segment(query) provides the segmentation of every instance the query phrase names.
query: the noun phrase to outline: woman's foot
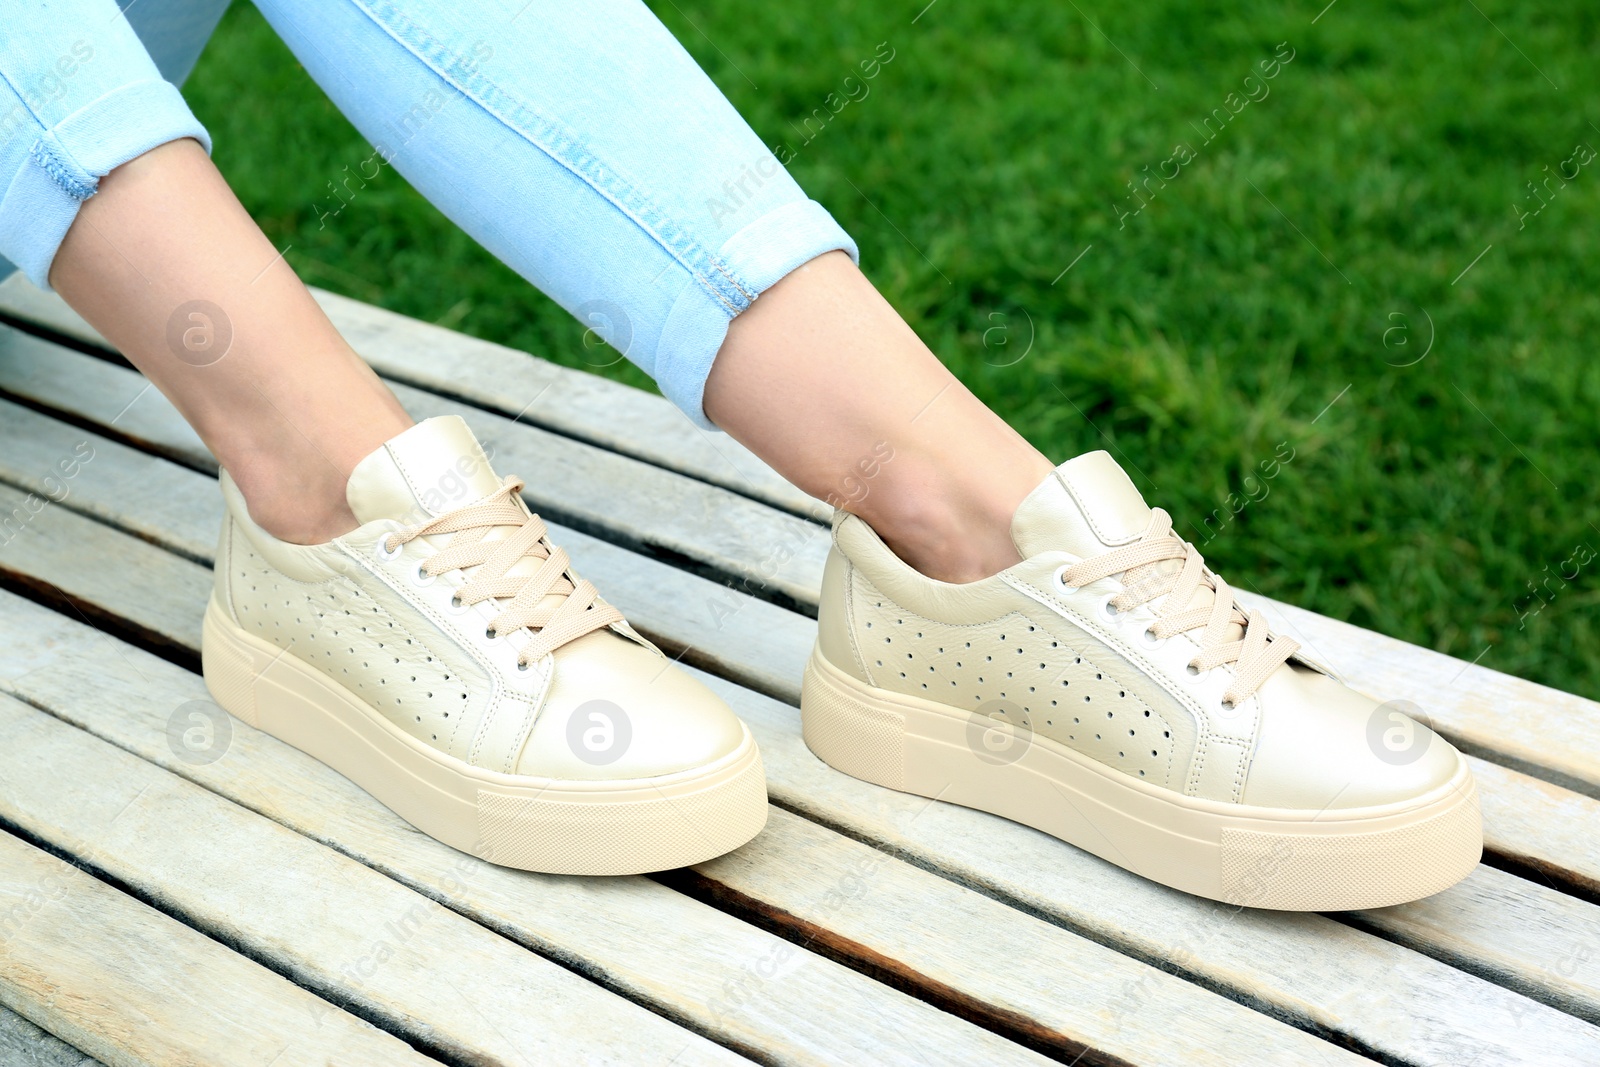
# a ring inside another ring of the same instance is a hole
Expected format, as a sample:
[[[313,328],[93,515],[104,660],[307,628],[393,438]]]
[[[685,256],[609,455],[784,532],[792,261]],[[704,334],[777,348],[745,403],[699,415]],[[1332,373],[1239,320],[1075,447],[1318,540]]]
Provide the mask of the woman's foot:
[[[322,544],[298,545],[274,537],[252,521],[236,484],[222,476],[227,507],[203,638],[203,671],[212,695],[230,713],[323,760],[430,836],[497,864],[552,873],[623,874],[681,867],[720,855],[750,840],[764,825],[767,809],[762,763],[752,735],[719,698],[670,662],[578,576],[518,495],[519,480],[497,478],[466,424],[454,416],[428,420],[394,437],[356,465],[345,492],[356,529]]]
[[[1425,726],[1350,690],[1302,657],[1294,640],[1270,633],[1264,618],[1238,608],[1228,587],[1144,500],[1108,454],[1096,451],[1061,465],[1024,498],[1007,526],[1019,563],[983,580],[954,585],[930,579],[898,558],[862,519],[839,512],[823,584],[818,645],[807,669],[801,704],[806,741],[825,762],[865,780],[990,811],[1044,830],[1134,872],[1191,893],[1254,907],[1320,911],[1376,907],[1412,900],[1447,888],[1471,871],[1482,851],[1475,783],[1461,755]]]

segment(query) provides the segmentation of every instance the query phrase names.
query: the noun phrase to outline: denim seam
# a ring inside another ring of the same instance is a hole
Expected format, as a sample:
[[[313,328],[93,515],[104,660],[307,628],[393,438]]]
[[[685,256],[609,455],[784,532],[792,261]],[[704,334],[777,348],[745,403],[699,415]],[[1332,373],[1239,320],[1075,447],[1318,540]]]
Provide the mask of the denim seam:
[[[20,109],[33,119],[41,135],[27,154],[65,193],[79,202],[94,196],[94,190],[99,189],[99,181],[73,162],[64,160],[45,143],[51,131],[36,108],[27,102],[27,96],[10,77],[0,76],[8,89],[15,95],[18,106],[11,114]],[[78,178],[78,174],[85,174],[88,182]]]
[[[723,274],[728,280],[747,299],[746,308],[749,302],[753,302],[757,294],[751,293],[731,271],[727,269],[720,258],[712,257],[711,262],[712,267]]]
[[[22,110],[40,131],[41,135],[30,148],[29,157],[50,175],[51,179],[72,198],[80,202],[87,199],[97,191],[99,181],[69,158],[63,159],[60,153],[49,143],[50,129],[38,111],[28,100],[27,94],[21,90],[9,76],[4,76],[3,81],[17,98],[19,107],[12,111]]]
[[[45,170],[60,188],[69,195],[80,202],[87,199],[97,191],[98,181],[73,162],[64,158],[61,152],[46,135],[36,140],[30,151],[30,156],[35,163]]]
[[[595,190],[657,242],[719,302],[732,318],[749,306],[755,297],[720,258],[712,253],[639,190],[581,145],[575,136],[481,73],[471,75],[458,69],[463,59],[389,4],[375,5],[358,4],[375,24],[429,67],[433,73]],[[404,22],[403,26],[390,24],[374,7]],[[511,109],[508,116],[496,98]]]

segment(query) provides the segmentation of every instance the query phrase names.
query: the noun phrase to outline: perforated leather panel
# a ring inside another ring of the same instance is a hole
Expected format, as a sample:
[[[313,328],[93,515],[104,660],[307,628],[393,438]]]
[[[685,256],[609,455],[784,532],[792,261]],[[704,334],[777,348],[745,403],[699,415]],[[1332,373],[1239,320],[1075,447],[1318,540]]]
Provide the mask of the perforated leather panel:
[[[320,583],[301,583],[283,577],[255,554],[246,538],[235,533],[229,555],[231,599],[239,626],[300,658],[359,697],[406,732],[458,758],[467,759],[476,726],[489,697],[488,679],[447,650],[420,613],[411,620],[402,619],[342,575]]]
[[[871,685],[981,714],[1052,740],[1135,777],[1181,791],[1182,783],[1173,784],[1172,728],[1163,715],[1078,649],[1063,646],[1061,640],[1016,612],[997,623],[962,626],[934,621],[899,608],[854,570],[855,636]]]

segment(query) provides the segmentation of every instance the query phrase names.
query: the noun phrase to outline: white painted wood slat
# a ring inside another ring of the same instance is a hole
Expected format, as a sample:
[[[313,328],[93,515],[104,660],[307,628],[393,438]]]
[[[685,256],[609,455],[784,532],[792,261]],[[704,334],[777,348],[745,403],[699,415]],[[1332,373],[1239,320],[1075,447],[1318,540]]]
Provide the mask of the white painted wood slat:
[[[972,884],[995,886],[1003,898],[1017,901],[1151,962],[1171,958],[1158,939],[1186,926],[1214,925],[1216,907],[1153,885],[1024,828],[985,815],[887,792],[823,768],[803,747],[792,709],[715,679],[709,679],[756,730],[766,756],[772,793],[786,805],[817,820],[833,823]],[[1516,1046],[1524,1052],[1560,1059],[1596,1040],[1586,1027],[1497,988],[1321,918],[1246,912],[1247,920],[1220,928],[1221,937],[1198,954],[1180,945],[1175,957],[1183,970],[1284,1010],[1309,1012],[1301,1022],[1342,1032],[1348,1026],[1379,1049],[1426,1047],[1431,1056],[1463,1031],[1485,1041],[1500,1030],[1482,1023],[1486,1015],[1535,1012],[1542,1040]],[[1352,963],[1370,973],[1403,973],[1410,996],[1405,1001],[1349,1017],[1328,1008],[1359,992],[1349,979]],[[74,677],[85,670],[61,664],[55,671],[33,670],[20,679],[33,700],[44,700],[42,687],[62,687],[55,675]],[[1017,866],[1018,843],[1038,844],[1031,861],[1059,873],[1045,881],[1043,899],[1028,870]],[[1417,1027],[1413,1014],[1419,1001],[1439,1001],[1449,1027]],[[902,842],[882,811],[909,804],[915,811],[905,820],[917,834]],[[919,828],[965,817],[978,820],[966,833],[926,836]],[[984,853],[976,869],[951,844],[969,844],[974,837],[1001,850]],[[1501,926],[1496,921],[1482,936],[1499,938]],[[123,649],[119,658],[130,663],[142,654]],[[1127,901],[1143,895],[1145,908],[1129,908]],[[1281,972],[1286,960],[1294,961],[1292,980]],[[1505,1062],[1518,1062],[1508,1048]]]
[[[227,944],[247,946],[299,982],[383,1018],[388,1028],[465,1060],[510,1062],[719,1063],[744,1061],[556,967],[373,871],[88,734],[9,698],[0,698],[0,773],[11,785],[0,801],[0,817],[106,872]],[[971,988],[1016,987],[1007,1000],[1034,1042],[1076,1055],[1085,1045],[1067,1035],[1094,1036],[1095,1046],[1149,1064],[1230,1064],[1219,1035],[1247,1036],[1251,1046],[1285,1064],[1354,1064],[1355,1056],[782,812],[759,850],[740,857],[741,867],[777,884],[783,901],[801,900],[834,912],[847,900],[873,930],[899,931],[901,942],[918,926],[894,919],[907,914],[971,923],[972,937],[948,943],[960,962],[941,971]],[[1059,990],[1076,978],[1083,988],[1144,984],[1170,1009],[1162,1027],[1107,1026],[1081,1003],[1060,1003]],[[965,1003],[981,1017],[995,1016],[991,1007],[968,996]],[[463,856],[460,878],[466,882],[482,864]],[[723,1008],[736,1013],[751,992],[742,988]],[[926,980],[904,965],[898,978]],[[67,779],[86,783],[76,790],[60,789]],[[998,950],[1007,946],[1028,950],[1025,957]]]
[[[1220,1036],[1247,1034],[1263,1055],[1282,1063],[1338,1063],[1347,1057],[1332,1046],[1064,931],[1042,923],[795,817],[774,811],[775,824],[758,839],[760,847],[737,860],[740,872],[761,872],[743,891],[757,895],[767,910],[820,921],[842,905],[880,946],[902,948],[901,982],[936,986],[976,1016],[1017,1032],[1039,1046],[1075,1054],[1087,1046],[1143,1064],[1229,1063]],[[225,924],[244,902],[222,900],[204,884],[167,889],[177,873],[206,862],[207,846],[190,856],[194,841],[228,840],[230,855],[259,857],[274,873],[274,884],[262,886],[296,916],[326,892],[302,888],[338,882],[278,840],[279,857],[244,831],[266,832],[253,824],[225,829],[179,818],[177,805],[160,803],[147,780],[166,772],[123,766],[133,756],[99,754],[106,767],[80,766],[80,772],[93,781],[115,781],[101,807],[118,812],[116,830],[90,823],[74,824],[80,801],[53,802],[53,786],[72,757],[45,758],[23,728],[7,721],[0,701],[0,730],[18,741],[10,752],[0,751],[0,773],[33,781],[33,789],[16,802],[29,808],[25,817],[0,802],[0,814],[47,838],[55,827],[64,827],[71,847],[87,850],[122,879],[145,886],[151,894],[171,893],[175,907],[189,913],[203,909],[205,922]],[[261,754],[247,766],[235,760],[237,737],[216,769],[175,766],[217,788],[236,789],[239,800],[294,825],[294,815],[270,806],[272,796],[286,788],[305,790],[290,773],[269,763],[273,751],[292,752],[268,738],[251,737]],[[792,996],[794,989],[765,973],[764,960],[781,970],[806,953],[777,942],[763,955],[743,962],[722,980],[704,1007],[711,1019],[722,1023],[745,1012],[771,981],[770,995]],[[160,745],[147,740],[155,723],[107,713],[81,702],[48,705],[121,746],[142,747],[144,755],[162,756]],[[141,665],[144,653],[124,647],[113,670],[125,665],[139,677],[120,688],[124,703],[146,692],[155,700],[162,691],[154,675],[171,676],[182,689],[199,691],[194,679],[166,665]],[[506,871],[457,855],[455,867],[523,887],[534,898],[544,898],[549,882],[581,890],[589,880],[548,878]],[[1153,1023],[1119,1017],[1107,1009],[1122,986],[1137,986],[1179,1022]],[[923,933],[928,916],[939,909],[974,923],[971,936],[952,939],[930,958]],[[613,907],[628,907],[647,923],[667,891],[646,880],[630,879],[636,891]],[[427,972],[409,968],[386,973],[385,1004],[402,999],[413,984],[427,984]],[[331,944],[331,934],[306,935],[284,931],[271,934],[272,951],[288,953],[309,939],[320,948]],[[150,797],[161,821],[147,824],[121,809],[124,794]],[[233,887],[253,886],[258,877],[242,859],[228,884]],[[716,955],[701,951],[679,962],[682,967],[725,965]],[[335,910],[382,894],[350,884],[351,901],[327,903]],[[994,952],[995,939],[1031,950],[1026,960]],[[403,901],[355,908],[393,916],[408,911]],[[340,849],[370,847],[371,832],[360,842],[331,840]],[[173,850],[152,870],[151,845]],[[938,979],[923,975],[918,967],[939,960]],[[870,895],[855,894],[851,888],[863,880],[873,888]],[[498,975],[505,969],[484,961],[483,973]],[[494,925],[507,920],[492,912],[479,917]],[[223,931],[228,940],[247,939],[238,929]],[[1058,996],[1064,986],[1077,990],[1068,1002]],[[376,995],[369,980],[361,982],[359,993]],[[464,897],[450,903],[476,914]],[[63,663],[53,673],[70,677],[71,665]],[[681,917],[662,912],[661,921],[683,922]],[[594,960],[591,965],[616,967],[616,961]],[[84,632],[79,642],[94,644],[98,639]],[[122,846],[116,864],[105,856]],[[337,977],[322,973],[317,980],[337,983]],[[706,878],[717,881],[715,866],[706,869]],[[50,735],[49,722],[33,729]],[[222,818],[206,811],[205,824]],[[308,762],[296,752],[290,763]],[[376,804],[354,792],[368,808]],[[54,734],[70,729],[55,723]],[[241,735],[255,732],[236,724]],[[169,782],[166,792],[182,792]]]
[[[101,1063],[34,1024],[10,1009],[0,1005],[0,1062],[15,1067],[105,1067]]]
[[[945,881],[786,811],[774,808],[767,829],[748,846],[696,867],[704,893],[760,920],[800,931],[819,949],[851,956],[886,981],[936,988],[953,1011],[1008,1021],[1017,1034],[1071,1061],[1086,1047],[1142,1065],[1237,1065],[1241,1049],[1249,1049],[1251,1061],[1301,1064],[1366,1062],[1352,1054],[1215,995],[1196,996],[1202,990],[1156,968],[1146,966],[976,892]],[[1127,990],[1138,990],[1142,1009],[1130,1013],[1124,998]]]
[[[552,1062],[731,1065],[748,1061],[534,954],[361,864],[13,698],[0,698],[0,781],[0,818],[127,886],[225,945],[238,946],[260,962],[334,1002],[313,1004],[284,1020],[292,1032],[316,1031],[337,1002],[406,1039],[454,1060],[485,1063]],[[209,720],[188,721],[180,705],[172,730],[210,729]]]
[[[1600,1063],[1600,1029],[1417,952],[1408,951],[1324,916],[1233,908],[1167,889],[1036,831],[978,811],[883,789],[834,771],[811,756],[801,737],[793,708],[710,676],[702,676],[747,721],[762,747],[773,803],[1137,957],[1161,964],[1316,1031],[1333,1033],[1357,1047],[1410,1063],[1455,1063],[1467,1047],[1494,1063]],[[1439,896],[1463,898],[1462,923],[1452,934],[1455,949],[1471,939],[1480,958],[1507,952],[1506,924],[1524,924],[1517,938],[1532,938],[1539,946],[1521,960],[1524,973],[1538,972],[1546,960],[1565,955],[1567,940],[1600,926],[1600,909],[1563,897],[1560,912],[1542,911],[1538,894],[1524,896],[1524,907],[1541,915],[1495,913],[1475,877]],[[1586,1013],[1597,1009],[1577,984],[1567,984],[1563,995],[1584,1001]],[[1120,1007],[1140,1011],[1143,1000],[1132,990]],[[1596,980],[1600,959],[1585,972],[1584,985]]]
[[[553,523],[554,537],[569,549],[582,572],[597,580],[642,629],[688,662],[793,704],[798,701],[800,671],[815,634],[814,622]],[[63,507],[97,518],[209,565],[222,506],[213,481],[191,471],[5,401],[0,401],[0,481],[40,488],[37,475],[87,443],[95,458],[70,482]],[[1488,847],[1514,863],[1540,870],[1592,898],[1600,881],[1600,801],[1470,756],[1482,786]],[[131,594],[109,576],[93,577],[98,561],[88,558],[85,568],[56,558],[47,538],[46,557],[10,565],[38,576],[67,576],[75,593],[118,594],[104,609],[161,631],[156,640],[173,640],[193,649],[199,623],[190,609]],[[205,578],[137,545],[127,551],[168,576],[170,600],[185,601],[180,587],[200,596]],[[52,539],[70,545],[71,535]],[[0,565],[9,559],[0,547]]]
[[[736,1049],[794,1064],[890,1064],[1043,1063],[1038,1055],[646,878],[589,878],[540,875],[482,863],[422,835],[344,778],[298,750],[234,720],[220,758],[194,765],[174,754],[167,724],[189,701],[209,701],[200,677],[8,593],[0,592],[0,689],[357,861],[533,950]],[[729,1007],[729,992],[772,959],[784,962],[782,981],[770,984],[767,995]]]
[[[5,934],[0,943],[0,1002],[110,1067],[262,1067],[321,1067],[334,1062],[351,1067],[406,1067],[437,1062],[201,934],[7,833],[0,832],[0,915],[5,917]],[[322,1026],[305,1025],[320,1016]]]
[[[1557,694],[1518,680],[1440,656],[1428,669],[1419,687],[1414,673],[1403,667],[1411,653],[1425,651],[1358,630],[1353,634],[1340,633],[1340,624],[1268,602],[1270,609],[1279,610],[1278,619],[1288,619],[1288,627],[1360,686],[1383,697],[1404,697],[1426,687],[1428,699],[1419,700],[1430,712],[1429,700],[1443,695],[1442,709],[1435,716],[1437,726],[1469,749],[1511,762],[1549,778],[1592,791],[1596,780],[1594,732],[1586,729],[1595,704],[1567,694]],[[1507,983],[1527,988],[1534,994],[1581,1013],[1592,1012],[1592,978],[1578,976],[1574,967],[1562,962],[1560,966],[1541,968],[1554,976],[1549,983],[1537,978],[1538,966],[1530,966],[1541,955],[1551,955],[1551,945],[1559,945],[1571,922],[1584,916],[1582,909],[1563,916],[1562,910],[1579,903],[1563,897],[1558,900],[1541,899],[1538,893],[1520,893],[1519,880],[1499,881],[1507,876],[1480,871],[1466,886],[1472,896],[1444,904],[1454,909],[1448,936],[1435,932],[1426,914],[1397,917],[1387,927],[1378,912],[1359,920],[1373,929],[1383,929],[1388,936],[1409,940],[1442,957],[1460,953],[1460,962]],[[1375,1049],[1405,1048],[1409,1057],[1424,1049],[1429,1054],[1457,1054],[1461,1050],[1433,1029],[1418,1037],[1415,1027],[1407,1030],[1404,1012],[1377,1012],[1378,1019],[1367,1028],[1380,1036]],[[1520,908],[1532,909],[1516,920],[1536,927],[1553,915],[1558,919],[1547,932],[1550,937],[1523,942],[1520,929],[1501,950],[1488,942],[1494,928],[1484,926],[1487,917],[1493,914],[1495,894],[1503,890],[1511,894]],[[915,834],[909,839],[918,842],[906,854],[957,877],[969,877],[960,867],[974,855],[989,856],[981,850],[939,848]],[[1229,980],[1217,978],[1229,966],[1221,960],[1241,950],[1234,937],[1221,937],[1222,951],[1215,957],[1197,961],[1187,949],[1177,953],[1176,959],[1207,979],[1238,990],[1248,999],[1257,992],[1247,983],[1230,985]],[[1100,931],[1109,926],[1111,943],[1139,955],[1147,951],[1152,959],[1170,958],[1158,950],[1140,949],[1141,938],[1147,943],[1152,936],[1149,927],[1131,932],[1108,919],[1116,909],[1105,909],[1091,915],[1083,928]],[[1498,785],[1509,791],[1502,808],[1507,814],[1525,809],[1510,799],[1535,798],[1544,786],[1504,768],[1491,769],[1501,772]],[[1032,904],[1027,897],[997,888],[1014,875],[1003,864],[977,871],[971,881],[1004,898]],[[1524,717],[1556,730],[1564,743],[1551,744],[1548,732],[1536,746],[1516,730]],[[1544,1009],[1518,998],[1500,1003],[1517,1028]],[[1533,867],[1546,860],[1559,861],[1563,851],[1547,841],[1537,841],[1524,852]],[[1564,791],[1546,796],[1547,803],[1559,803],[1568,810],[1588,813],[1581,803],[1593,802]],[[825,821],[838,815],[826,804],[819,813],[808,810],[804,802],[817,800],[816,793],[806,793],[794,807]],[[755,713],[747,709],[764,703],[752,693],[729,690],[749,718]],[[1267,1004],[1280,995],[1292,1001],[1299,991],[1286,988],[1274,993],[1274,983],[1269,981],[1258,987],[1268,989]],[[1054,911],[1047,908],[1040,911],[1061,922],[1073,912],[1058,900]],[[1466,696],[1449,692],[1462,676],[1473,681],[1473,693]],[[749,573],[749,558],[722,564],[731,573]],[[1534,818],[1527,818],[1519,828],[1522,836],[1538,837]],[[1330,1001],[1319,1002],[1306,1018],[1314,1020],[1325,1017]],[[852,825],[847,828],[869,839],[888,844],[893,836],[875,836]],[[876,811],[868,821],[875,832],[885,831],[886,823]],[[1587,867],[1592,874],[1591,859],[1580,852],[1574,870],[1580,873]],[[1564,1047],[1559,1040],[1543,1050],[1559,1058]],[[1473,697],[1488,687],[1500,704]],[[638,614],[615,590],[612,597],[631,614]],[[1353,664],[1344,662],[1346,650],[1360,651]],[[1563,962],[1575,956],[1559,951],[1550,958]],[[1576,726],[1563,729],[1563,724],[1573,722],[1572,710],[1578,711]],[[1496,749],[1497,738],[1512,736],[1511,741]],[[1443,1019],[1429,1019],[1423,1029],[1443,1023]],[[1461,1030],[1465,1035],[1483,1027],[1468,1025]],[[1525,705],[1534,707],[1533,716],[1523,715]],[[1368,662],[1380,664],[1364,675]],[[658,604],[650,609],[662,615],[664,609]],[[1581,1040],[1571,1047],[1586,1048]],[[1353,1038],[1365,1042],[1366,1033]],[[1548,1017],[1538,1016],[1541,1022],[1549,1022]],[[1442,675],[1454,672],[1448,681]],[[1215,930],[1207,933],[1208,943]],[[1267,957],[1257,956],[1257,964]],[[762,737],[764,748],[769,737]]]

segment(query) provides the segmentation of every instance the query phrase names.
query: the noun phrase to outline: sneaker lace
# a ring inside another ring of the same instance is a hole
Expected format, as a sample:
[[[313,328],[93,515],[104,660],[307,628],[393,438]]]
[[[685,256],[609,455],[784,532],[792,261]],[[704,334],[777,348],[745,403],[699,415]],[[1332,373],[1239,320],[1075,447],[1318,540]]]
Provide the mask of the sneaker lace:
[[[491,637],[526,628],[533,636],[518,654],[518,667],[526,667],[573,640],[624,620],[621,611],[600,600],[595,585],[570,573],[570,559],[565,550],[549,543],[544,521],[521,506],[518,495],[525,482],[509,475],[497,491],[475,502],[388,535],[384,548],[391,553],[414,538],[438,534],[454,534],[447,546],[426,560],[419,569],[430,578],[453,569],[477,568],[455,594],[459,602],[469,606],[488,599],[508,600],[488,625]],[[509,575],[509,569],[527,556],[544,561],[532,575]],[[518,530],[501,539],[485,539],[490,528],[514,525]],[[546,601],[552,594],[561,598],[558,605]]]
[[[1199,653],[1188,663],[1191,670],[1202,672],[1224,664],[1235,664],[1235,676],[1222,701],[1229,708],[1249,699],[1279,666],[1296,653],[1301,645],[1290,637],[1272,634],[1262,612],[1244,610],[1225,581],[1206,566],[1199,551],[1172,532],[1172,519],[1164,510],[1155,507],[1149,527],[1137,542],[1085,559],[1066,568],[1061,579],[1076,588],[1123,571],[1126,588],[1108,602],[1118,612],[1130,611],[1162,596],[1166,598],[1148,632],[1157,640],[1202,627]],[[1212,603],[1189,606],[1203,587],[1214,591]],[[1156,566],[1170,560],[1182,560],[1181,568]]]

